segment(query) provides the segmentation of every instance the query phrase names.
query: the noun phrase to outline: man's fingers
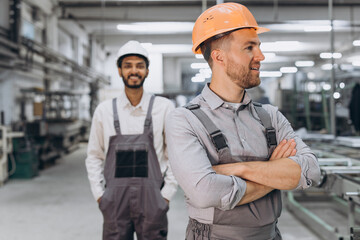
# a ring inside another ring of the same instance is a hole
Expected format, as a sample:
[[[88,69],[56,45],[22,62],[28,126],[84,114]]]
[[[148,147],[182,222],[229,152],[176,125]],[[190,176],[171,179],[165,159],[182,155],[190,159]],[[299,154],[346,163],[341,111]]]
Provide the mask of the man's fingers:
[[[278,154],[283,146],[287,143],[287,140],[285,139],[283,140],[279,143],[279,144],[274,150],[271,156],[270,160],[277,159]]]
[[[293,141],[294,142],[290,142],[289,147],[284,153],[281,157],[282,157],[282,158],[291,156],[292,151],[295,149],[296,145],[297,144]]]
[[[283,146],[282,147],[277,155],[279,159],[280,158],[284,157],[284,155],[289,148],[292,142],[291,140],[288,140],[286,144]]]

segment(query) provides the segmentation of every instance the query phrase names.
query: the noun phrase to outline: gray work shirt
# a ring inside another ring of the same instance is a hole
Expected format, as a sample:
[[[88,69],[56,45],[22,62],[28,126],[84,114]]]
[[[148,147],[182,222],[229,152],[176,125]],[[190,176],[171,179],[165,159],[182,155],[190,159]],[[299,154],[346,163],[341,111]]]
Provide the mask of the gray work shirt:
[[[165,129],[170,163],[174,175],[185,193],[189,216],[203,223],[212,224],[214,215],[214,208],[225,210],[233,209],[244,195],[246,188],[246,182],[239,177],[216,174],[211,165],[214,159],[218,159],[218,154],[204,126],[193,113],[185,108],[178,108],[167,116]],[[206,85],[201,94],[191,101],[191,103],[200,105],[202,110],[207,114],[224,135],[232,155],[241,156],[249,156],[269,158],[269,154],[263,126],[252,104],[250,98],[246,92],[242,102],[237,109],[225,102]],[[304,189],[319,181],[320,171],[317,159],[308,146],[296,135],[287,119],[280,113],[276,107],[269,105],[262,106],[270,115],[273,126],[276,130],[277,143],[284,139],[296,139],[296,156],[289,157],[301,166],[301,177],[297,189]]]

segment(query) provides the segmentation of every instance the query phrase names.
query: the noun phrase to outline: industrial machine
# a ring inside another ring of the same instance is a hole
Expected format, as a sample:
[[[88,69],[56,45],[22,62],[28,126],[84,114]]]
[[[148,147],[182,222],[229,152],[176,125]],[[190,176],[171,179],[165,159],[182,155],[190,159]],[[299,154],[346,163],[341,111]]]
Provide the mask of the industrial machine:
[[[307,143],[311,146],[318,158],[322,174],[322,178],[317,187],[310,188],[304,191],[290,191],[284,193],[284,204],[289,211],[305,225],[314,232],[322,239],[327,240],[341,240],[360,239],[360,149],[355,147],[360,140],[360,137],[349,137],[329,138],[328,136],[324,139],[317,137],[317,140],[313,140]]]

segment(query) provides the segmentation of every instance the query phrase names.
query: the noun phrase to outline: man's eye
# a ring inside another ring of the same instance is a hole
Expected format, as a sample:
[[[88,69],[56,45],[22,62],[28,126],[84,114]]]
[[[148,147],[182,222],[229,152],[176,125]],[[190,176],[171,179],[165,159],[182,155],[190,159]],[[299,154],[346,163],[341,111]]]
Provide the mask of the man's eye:
[[[253,50],[253,46],[249,46],[245,49],[249,50]]]

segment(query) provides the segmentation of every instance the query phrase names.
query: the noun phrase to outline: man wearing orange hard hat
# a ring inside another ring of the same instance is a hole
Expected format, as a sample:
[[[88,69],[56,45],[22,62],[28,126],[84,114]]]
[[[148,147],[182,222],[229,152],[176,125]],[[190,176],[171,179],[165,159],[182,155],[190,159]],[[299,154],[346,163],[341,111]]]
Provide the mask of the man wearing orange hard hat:
[[[261,51],[258,35],[270,30],[259,26],[251,13],[245,6],[235,3],[223,3],[210,8],[200,15],[193,28],[193,52],[203,54],[212,71],[212,78],[210,84],[206,84],[202,92],[184,108],[178,108],[169,115],[166,124],[166,136],[170,163],[175,176],[186,195],[188,213],[190,218],[186,233],[186,240],[204,239],[255,240],[282,239],[277,226],[277,220],[280,215],[282,206],[280,190],[305,189],[318,182],[320,178],[320,171],[317,159],[308,146],[296,135],[287,119],[274,106],[260,104],[252,101],[246,90],[259,85],[260,62],[265,59]]]

